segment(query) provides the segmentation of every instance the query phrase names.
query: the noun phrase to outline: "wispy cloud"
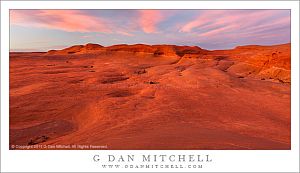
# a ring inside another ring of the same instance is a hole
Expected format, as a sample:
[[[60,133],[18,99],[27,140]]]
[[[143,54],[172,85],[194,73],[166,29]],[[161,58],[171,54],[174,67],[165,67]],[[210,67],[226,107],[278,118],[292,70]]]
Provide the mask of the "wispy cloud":
[[[181,27],[179,31],[189,33],[187,32],[191,32],[201,37],[218,37],[221,39],[228,35],[242,36],[246,35],[250,36],[263,31],[267,35],[269,30],[274,30],[275,28],[284,27],[289,28],[290,21],[288,15],[282,16],[282,10],[208,10],[203,12],[193,20],[188,22]]]
[[[140,12],[139,23],[142,29],[145,33],[153,33],[158,32],[158,30],[157,25],[165,19],[165,16],[160,12],[162,11],[156,10],[141,10],[140,9],[139,14]]]
[[[11,13],[11,23],[14,24],[24,26],[30,26],[41,27],[50,29],[54,29],[66,31],[71,32],[100,32],[111,33],[112,29],[108,22],[105,19],[85,14],[78,10],[12,10]]]
[[[183,27],[179,30],[182,32],[191,32],[194,28],[198,28],[203,26],[208,25],[212,22],[211,19],[222,14],[222,11],[218,10],[213,11],[213,10],[211,11],[205,11],[203,12],[193,20],[188,22],[182,26]]]

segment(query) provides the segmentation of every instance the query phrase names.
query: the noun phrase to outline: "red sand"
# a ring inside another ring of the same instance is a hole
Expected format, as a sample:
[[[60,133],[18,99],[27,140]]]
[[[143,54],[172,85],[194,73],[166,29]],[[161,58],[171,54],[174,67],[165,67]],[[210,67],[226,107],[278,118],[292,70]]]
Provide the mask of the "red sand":
[[[229,50],[208,51],[197,47],[166,45],[119,45],[108,47],[92,44],[75,46],[59,51],[50,51],[46,53],[10,53],[10,145],[61,144],[74,144],[107,146],[107,149],[290,149],[290,112],[290,44],[271,46],[244,46]]]

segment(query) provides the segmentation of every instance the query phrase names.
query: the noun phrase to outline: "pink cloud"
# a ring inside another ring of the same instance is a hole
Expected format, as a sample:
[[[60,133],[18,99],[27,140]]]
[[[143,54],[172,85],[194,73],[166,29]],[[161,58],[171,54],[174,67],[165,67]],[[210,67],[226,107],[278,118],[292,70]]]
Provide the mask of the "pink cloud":
[[[12,10],[10,14],[11,23],[16,25],[40,27],[52,29],[56,29],[71,32],[101,32],[110,33],[111,29],[109,23],[104,19],[98,17],[92,16],[85,14],[78,10]]]
[[[157,25],[166,18],[164,16],[159,10],[140,10],[139,13],[140,17],[139,19],[139,23],[142,29],[145,33],[153,33],[157,32]]]

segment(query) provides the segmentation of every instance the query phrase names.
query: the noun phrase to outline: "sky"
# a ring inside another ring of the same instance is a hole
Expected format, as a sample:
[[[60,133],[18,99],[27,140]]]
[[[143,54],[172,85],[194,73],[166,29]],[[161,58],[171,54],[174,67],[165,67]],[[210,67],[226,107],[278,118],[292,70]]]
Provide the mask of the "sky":
[[[46,51],[52,49],[60,49],[74,45],[91,43],[95,43],[107,46],[118,44],[168,44],[198,46],[202,48],[211,50],[222,49],[228,49],[243,45],[270,45],[288,43],[290,42],[290,10],[10,10],[10,51]]]

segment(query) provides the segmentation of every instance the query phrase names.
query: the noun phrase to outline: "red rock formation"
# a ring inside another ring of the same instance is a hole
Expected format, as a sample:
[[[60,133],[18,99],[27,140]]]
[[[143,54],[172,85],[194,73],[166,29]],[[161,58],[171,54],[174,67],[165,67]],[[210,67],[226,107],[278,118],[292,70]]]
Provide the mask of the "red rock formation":
[[[122,52],[141,53],[152,54],[156,56],[170,56],[188,58],[210,58],[226,57],[224,61],[230,60],[236,62],[226,69],[230,73],[245,77],[248,76],[255,76],[260,78],[263,80],[267,79],[280,81],[281,82],[290,82],[290,44],[286,44],[273,46],[261,46],[255,45],[243,46],[239,46],[234,49],[228,50],[224,50],[210,51],[194,46],[159,45],[151,45],[139,44],[131,45],[123,44],[106,47],[96,44],[90,44],[83,45],[77,45],[61,50],[51,50],[45,55],[56,55],[79,54],[93,53],[95,51],[115,52],[121,51]]]
[[[282,82],[290,82],[290,72],[291,64],[290,57],[291,55],[290,44],[281,44],[283,45],[267,46],[259,46],[255,45],[245,46],[239,46],[234,49],[230,50],[217,51],[213,51],[210,55],[220,55],[228,58],[226,59],[236,62],[227,70],[230,72],[244,77],[249,76],[255,76],[260,78],[263,80],[267,79],[276,80]]]
[[[225,149],[291,149],[291,120],[290,65],[290,44],[271,46],[244,46],[229,50],[208,51],[198,47],[167,45],[117,45],[108,47],[92,44],[74,46],[61,50],[44,53],[10,53],[10,105],[10,134],[10,145],[48,145],[75,144],[101,146],[105,145],[109,149]]]

